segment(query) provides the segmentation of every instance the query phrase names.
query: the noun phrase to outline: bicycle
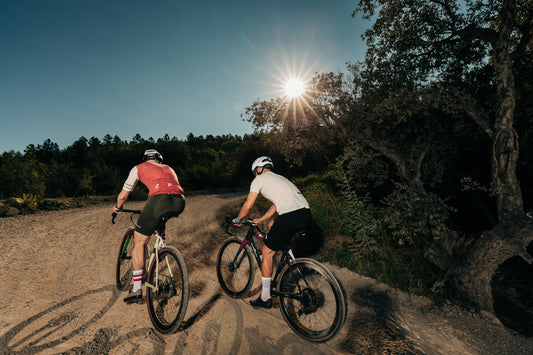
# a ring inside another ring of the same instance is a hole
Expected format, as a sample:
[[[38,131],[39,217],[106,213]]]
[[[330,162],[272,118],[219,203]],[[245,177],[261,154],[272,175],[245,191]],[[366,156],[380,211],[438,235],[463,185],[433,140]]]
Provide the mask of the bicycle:
[[[148,263],[145,286],[148,312],[152,323],[155,329],[162,334],[169,334],[174,332],[180,327],[186,312],[189,296],[189,285],[187,268],[181,253],[174,247],[166,245],[166,236],[165,229],[167,221],[176,215],[163,215],[155,232],[156,239]],[[139,210],[120,209],[120,212],[130,213],[130,219],[133,223],[124,234],[121,242],[116,265],[116,287],[122,291],[128,289],[133,277],[132,262],[133,240],[135,225],[133,216],[142,212]],[[112,214],[112,222],[114,225],[117,214]]]
[[[341,329],[346,317],[346,303],[341,287],[332,273],[322,264],[312,259],[306,258],[295,258],[289,243],[283,247],[281,257],[272,281],[271,295],[278,298],[281,312],[285,321],[296,334],[309,341],[316,342],[323,342],[329,340]],[[234,236],[229,230],[229,226],[233,223],[231,217],[227,217],[221,226],[231,237],[225,240],[218,253],[216,266],[218,279],[222,289],[231,298],[242,298],[247,296],[253,286],[256,264],[261,266],[261,255],[253,239],[264,240],[264,234],[251,220],[241,221],[248,229],[244,239]],[[303,233],[297,233],[293,238],[301,237]]]

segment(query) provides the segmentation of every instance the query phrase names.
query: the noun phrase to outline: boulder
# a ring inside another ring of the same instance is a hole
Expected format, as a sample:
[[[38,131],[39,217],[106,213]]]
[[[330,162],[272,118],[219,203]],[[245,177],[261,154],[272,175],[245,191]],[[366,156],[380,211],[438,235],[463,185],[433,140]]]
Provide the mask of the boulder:
[[[10,199],[5,200],[5,204],[12,207],[19,209],[22,205],[24,203],[23,199],[15,197],[8,198]]]
[[[0,209],[0,217],[13,217],[18,215],[18,210],[17,208],[5,205],[2,203],[0,203],[1,204]]]

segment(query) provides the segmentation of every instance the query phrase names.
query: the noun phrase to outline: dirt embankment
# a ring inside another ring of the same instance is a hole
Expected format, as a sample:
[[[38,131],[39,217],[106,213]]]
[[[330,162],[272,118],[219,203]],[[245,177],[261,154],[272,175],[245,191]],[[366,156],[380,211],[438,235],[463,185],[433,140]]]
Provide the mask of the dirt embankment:
[[[347,270],[328,265],[342,284],[348,303],[348,316],[343,328],[335,338],[324,344],[309,343],[295,335],[284,322],[278,309],[258,310],[249,306],[248,301],[258,295],[260,281],[256,280],[256,287],[248,299],[234,300],[222,295],[217,281],[214,264],[218,247],[227,236],[219,230],[220,217],[243,199],[242,193],[189,196],[184,214],[168,223],[168,243],[177,247],[183,253],[189,272],[191,295],[183,328],[175,334],[163,336],[156,333],[152,328],[145,305],[125,305],[122,300],[124,294],[117,291],[114,282],[115,259],[122,234],[130,222],[126,215],[120,215],[116,226],[110,223],[111,203],[77,209],[47,212],[31,215],[0,219],[0,283],[2,291],[0,302],[0,354],[110,353],[235,354],[482,354],[531,354],[533,339],[525,338],[507,329],[492,319],[451,307],[429,311],[427,299],[407,295]],[[132,208],[141,207],[143,202],[134,202],[126,205]]]

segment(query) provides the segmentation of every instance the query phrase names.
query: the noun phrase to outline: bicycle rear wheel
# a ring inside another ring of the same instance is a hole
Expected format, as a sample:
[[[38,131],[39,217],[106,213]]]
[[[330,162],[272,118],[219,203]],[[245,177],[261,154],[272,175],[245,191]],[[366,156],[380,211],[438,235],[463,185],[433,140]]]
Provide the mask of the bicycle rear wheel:
[[[133,276],[132,273],[132,255],[134,244],[133,237],[134,233],[134,229],[128,229],[124,235],[122,239],[117,259],[116,268],[116,283],[118,290],[124,291],[130,284]]]
[[[167,246],[161,249],[158,254],[159,263],[157,263],[155,257],[151,264],[148,273],[148,283],[155,286],[157,281],[157,291],[147,285],[147,300],[148,312],[153,325],[158,332],[163,333],[173,333],[180,327],[185,315],[188,303],[189,293],[189,286],[187,269],[183,257],[176,248]]]
[[[302,258],[294,260],[283,268],[278,279],[279,304],[283,317],[294,332],[308,341],[321,342],[328,340],[336,334],[343,324],[346,316],[346,303],[339,284],[333,275],[321,264],[315,260]]]
[[[221,287],[226,294],[233,298],[241,298],[246,296],[249,292],[253,284],[255,273],[255,264],[251,248],[247,245],[241,250],[242,240],[233,236],[225,241],[219,251],[216,264],[217,276]]]

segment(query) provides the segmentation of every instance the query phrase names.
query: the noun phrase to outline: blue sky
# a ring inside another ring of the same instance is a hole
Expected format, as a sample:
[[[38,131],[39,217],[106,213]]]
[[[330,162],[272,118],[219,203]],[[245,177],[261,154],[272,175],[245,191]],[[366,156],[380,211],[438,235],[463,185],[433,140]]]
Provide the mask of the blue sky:
[[[250,124],[242,121],[241,113],[256,100],[265,100],[281,95],[283,78],[293,75],[311,75],[315,72],[346,72],[346,63],[363,59],[365,48],[361,35],[369,23],[358,17],[350,17],[357,3],[352,0],[187,1],[85,0],[0,0],[0,152],[12,150],[21,151],[29,144],[39,145],[49,138],[63,149],[82,136],[102,138],[108,133],[129,141],[138,133],[145,138],[158,138],[168,134],[184,140],[189,133],[196,135],[244,134],[253,132]]]

